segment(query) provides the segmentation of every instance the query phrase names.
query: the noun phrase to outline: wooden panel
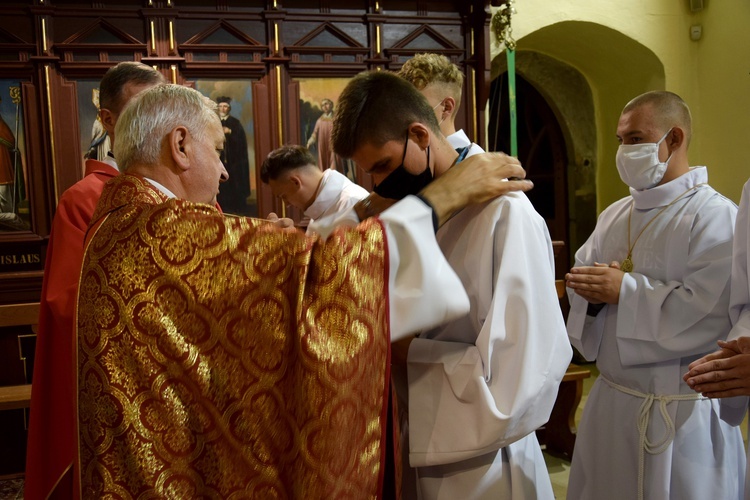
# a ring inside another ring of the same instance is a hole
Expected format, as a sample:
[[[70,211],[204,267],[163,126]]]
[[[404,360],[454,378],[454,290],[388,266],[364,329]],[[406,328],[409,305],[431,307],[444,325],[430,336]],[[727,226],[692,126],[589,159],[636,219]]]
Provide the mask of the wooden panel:
[[[32,325],[37,324],[38,320],[40,307],[39,303],[23,303],[19,304],[12,304],[0,305],[0,327],[24,325]]]
[[[387,2],[368,0],[145,0],[116,0],[107,3],[106,17],[102,17],[101,2],[70,0],[50,2],[29,1],[4,3],[0,24],[0,78],[23,79],[24,121],[32,227],[30,231],[0,234],[0,244],[10,241],[36,245],[34,254],[43,255],[58,197],[81,176],[82,168],[76,95],[76,83],[82,79],[97,80],[117,61],[140,60],[157,68],[179,84],[199,78],[245,78],[253,80],[256,166],[273,148],[296,140],[299,117],[288,86],[294,79],[305,77],[350,77],[365,69],[396,69],[417,51],[434,50],[444,53],[466,70],[467,77],[476,69],[479,88],[475,91],[469,77],[457,122],[472,138],[482,129],[487,90],[482,87],[489,81],[489,2],[485,0],[391,0]],[[0,303],[39,300],[42,274],[35,270],[13,271],[10,277],[0,269]],[[276,206],[270,191],[257,179],[259,214],[264,215]],[[278,92],[283,99],[279,110]],[[368,185],[366,175],[360,183]],[[472,43],[478,51],[471,53]]]
[[[5,410],[28,408],[30,407],[31,395],[31,384],[24,384],[26,385],[0,387],[0,411]]]
[[[274,139],[275,133],[271,98],[274,94],[270,88],[270,77],[266,76],[253,84],[253,101],[255,121],[256,166],[260,166],[263,160],[274,148],[277,143]],[[259,216],[264,217],[270,212],[277,210],[271,190],[262,183],[259,176],[260,168],[255,170],[258,175],[256,179],[258,190],[257,197]]]
[[[31,325],[37,325],[39,312],[39,303],[25,303],[0,306],[0,476],[24,471],[27,434],[28,415],[26,408],[30,408],[31,394],[31,374],[33,358],[28,367],[23,356],[33,356],[33,353],[21,352],[21,340],[31,340],[26,349],[33,350],[35,336]]]
[[[82,178],[82,153],[79,146],[80,140],[78,113],[78,102],[75,82],[70,82],[53,69],[50,73],[51,98],[54,111],[51,118],[52,133],[54,162],[56,173],[56,198],[62,197],[62,193]]]

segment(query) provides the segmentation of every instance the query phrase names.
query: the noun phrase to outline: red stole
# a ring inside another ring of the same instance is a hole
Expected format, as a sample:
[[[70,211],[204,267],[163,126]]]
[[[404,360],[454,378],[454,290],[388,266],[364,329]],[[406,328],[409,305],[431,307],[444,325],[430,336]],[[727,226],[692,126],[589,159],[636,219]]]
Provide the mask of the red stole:
[[[87,159],[85,177],[63,193],[57,208],[48,244],[38,326],[26,466],[25,497],[29,499],[45,499],[54,489],[58,498],[75,498],[71,470],[77,446],[75,423],[75,391],[73,358],[74,342],[74,319],[79,277],[84,251],[84,236],[106,182],[118,175],[118,171],[106,163]]]

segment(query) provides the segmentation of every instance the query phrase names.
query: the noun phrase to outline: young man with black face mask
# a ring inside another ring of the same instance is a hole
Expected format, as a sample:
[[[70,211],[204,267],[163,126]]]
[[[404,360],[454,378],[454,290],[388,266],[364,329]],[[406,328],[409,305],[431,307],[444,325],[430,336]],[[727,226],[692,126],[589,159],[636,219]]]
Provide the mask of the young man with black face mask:
[[[622,180],[630,186],[630,194],[604,210],[590,238],[576,254],[576,265],[566,277],[572,301],[567,328],[572,343],[589,360],[596,359],[600,374],[589,396],[580,422],[567,493],[569,499],[700,498],[742,499],[745,457],[741,432],[720,420],[719,401],[702,398],[680,379],[693,360],[714,350],[717,340],[725,339],[731,327],[728,311],[733,233],[737,207],[708,185],[706,167],[689,167],[687,151],[691,135],[691,114],[684,100],[671,92],[655,91],[638,96],[624,107],[616,130],[620,145],[615,161]]]
[[[404,498],[554,498],[547,470],[534,430],[547,421],[571,355],[554,286],[553,255],[546,224],[523,194],[514,192],[456,214],[439,229],[437,237],[443,253],[461,280],[470,298],[470,314],[394,346],[394,378],[401,387],[400,399],[408,404],[408,438],[404,449]],[[332,136],[334,152],[352,159],[373,176],[379,195],[397,198],[416,194],[434,178],[452,174],[451,169],[461,169],[480,155],[463,160],[442,134],[432,108],[415,87],[392,73],[372,72],[356,76],[340,95]],[[356,208],[361,217],[368,215],[374,201],[365,199]],[[394,110],[386,115],[382,109]]]

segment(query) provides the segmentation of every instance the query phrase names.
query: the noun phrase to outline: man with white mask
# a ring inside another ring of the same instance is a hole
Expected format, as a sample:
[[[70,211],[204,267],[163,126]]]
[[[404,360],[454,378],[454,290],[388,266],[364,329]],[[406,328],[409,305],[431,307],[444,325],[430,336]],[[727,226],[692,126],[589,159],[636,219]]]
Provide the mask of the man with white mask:
[[[655,91],[638,96],[624,107],[616,131],[621,144],[615,160],[621,177],[630,187],[631,195],[614,203],[601,214],[593,234],[576,254],[576,265],[566,277],[572,304],[567,326],[570,340],[587,360],[596,360],[600,374],[586,402],[571,466],[568,499],[675,499],[706,498],[739,499],[745,471],[745,457],[741,432],[719,419],[719,403],[696,394],[681,379],[692,361],[714,350],[717,340],[725,338],[731,327],[728,312],[732,245],[736,206],[708,185],[706,167],[689,167],[687,152],[691,134],[691,113],[682,99],[671,92]]]

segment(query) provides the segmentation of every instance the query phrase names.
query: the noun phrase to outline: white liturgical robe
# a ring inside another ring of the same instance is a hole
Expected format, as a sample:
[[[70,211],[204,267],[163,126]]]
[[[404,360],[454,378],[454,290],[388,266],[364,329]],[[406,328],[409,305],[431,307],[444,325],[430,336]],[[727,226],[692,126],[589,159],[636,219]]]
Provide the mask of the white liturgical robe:
[[[471,307],[469,314],[436,329],[424,333],[412,341],[408,354],[409,462],[416,470],[420,499],[554,499],[546,466],[534,431],[548,420],[559,386],[572,355],[555,290],[553,253],[546,224],[523,193],[511,193],[484,204],[466,208],[442,227],[438,233],[439,243],[448,261],[460,278],[469,296]]]
[[[733,248],[731,287],[730,300],[730,318],[733,326],[729,336],[729,341],[741,337],[750,337],[750,254],[748,250],[750,246],[750,180],[744,186],[740,205],[737,216]],[[721,398],[722,419],[739,426],[747,413],[748,397]],[[750,470],[745,474],[744,499],[750,499]],[[747,465],[750,468],[750,460]]]
[[[461,128],[459,130],[450,135],[445,138],[453,148],[456,149],[468,147],[472,144],[470,140],[466,134]],[[478,154],[474,150],[475,148],[482,149],[475,145],[472,148],[471,154]]]
[[[346,176],[332,169],[326,169],[323,174],[315,199],[311,205],[305,210],[304,215],[311,219],[310,223],[319,218],[336,214],[344,211],[352,207],[360,200],[368,196],[369,192],[360,186],[350,181]],[[309,235],[313,233],[309,225],[307,233]]]
[[[395,341],[405,336],[440,324],[465,314],[469,307],[468,299],[459,279],[442,254],[436,242],[432,219],[432,210],[416,197],[406,197],[379,215],[386,229],[389,266],[389,312],[391,340]]]
[[[730,302],[730,316],[733,326],[730,338],[737,338],[741,336],[750,336],[750,251],[750,193],[750,180],[744,186],[740,205],[737,216],[733,248],[732,271]]]
[[[603,499],[639,499],[639,473],[643,473],[643,493],[645,499],[742,499],[738,483],[745,475],[745,455],[740,430],[720,420],[719,401],[701,398],[681,379],[690,362],[716,349],[716,340],[726,338],[731,325],[728,314],[731,252],[736,206],[707,185],[706,167],[698,167],[670,182],[644,191],[631,190],[631,196],[615,202],[601,214],[593,233],[576,255],[576,266],[623,261],[637,235],[643,231],[632,250],[633,271],[623,276],[618,305],[606,305],[594,316],[587,316],[588,302],[572,292],[568,331],[572,344],[589,360],[596,360],[600,375],[590,392],[579,428],[569,479],[568,498],[574,500]],[[627,229],[632,205],[631,236]]]

